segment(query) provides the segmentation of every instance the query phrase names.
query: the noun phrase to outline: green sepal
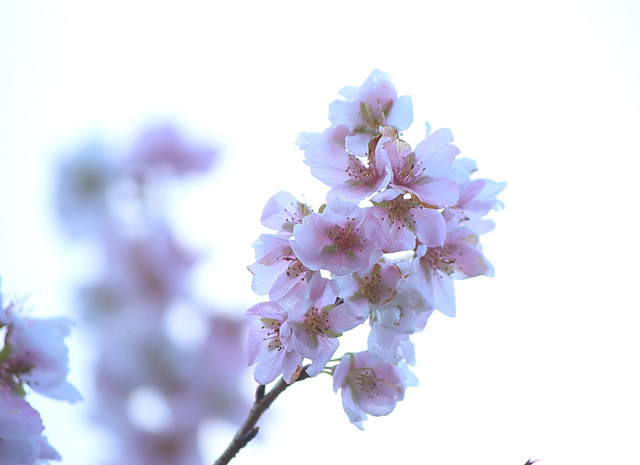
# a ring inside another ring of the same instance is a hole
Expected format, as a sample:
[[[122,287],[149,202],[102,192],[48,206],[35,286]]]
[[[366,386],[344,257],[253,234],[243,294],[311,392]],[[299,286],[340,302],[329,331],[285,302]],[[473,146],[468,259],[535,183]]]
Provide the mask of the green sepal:
[[[0,352],[0,362],[2,362],[10,355],[11,351],[11,347],[9,343],[5,340],[5,344],[3,348]]]
[[[337,245],[335,244],[330,244],[332,245],[327,245],[322,248],[321,253],[332,253],[336,251],[337,249]]]

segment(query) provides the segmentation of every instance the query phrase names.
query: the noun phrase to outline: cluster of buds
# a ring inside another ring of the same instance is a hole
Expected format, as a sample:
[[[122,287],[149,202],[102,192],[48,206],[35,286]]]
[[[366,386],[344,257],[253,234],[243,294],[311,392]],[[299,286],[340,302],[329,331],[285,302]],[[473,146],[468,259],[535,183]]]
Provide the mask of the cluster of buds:
[[[503,206],[496,197],[507,184],[474,177],[478,167],[473,160],[459,157],[450,129],[427,130],[426,138],[412,148],[401,136],[413,121],[412,98],[398,95],[388,75],[375,69],[359,88],[346,87],[329,107],[330,128],[321,133],[300,133],[297,143],[313,176],[331,187],[325,203],[316,211],[287,192],[280,191],[267,202],[260,222],[276,234],[263,234],[254,244],[257,261],[248,267],[253,276],[252,288],[258,295],[268,295],[270,300],[250,307],[245,313],[255,317],[247,342],[248,364],[255,364],[254,377],[259,384],[267,384],[282,374],[285,381],[293,384],[304,368],[309,377],[324,372],[332,374],[334,390],[341,390],[344,409],[351,422],[361,429],[368,415],[389,415],[408,387],[418,382],[407,366],[416,364],[412,335],[423,330],[434,309],[453,317],[456,311],[453,280],[493,274],[492,266],[482,253],[479,236],[494,229],[494,222],[485,215]],[[366,350],[334,358],[341,335],[368,321],[370,329]]]
[[[65,318],[47,319],[35,319],[27,317],[23,306],[24,300],[14,298],[5,300],[0,292],[0,334],[4,333],[4,344],[0,351],[0,463],[10,465],[29,465],[41,460],[60,460],[61,457],[42,434],[44,427],[40,414],[25,399],[28,389],[54,399],[63,400],[74,403],[82,399],[75,387],[66,380],[68,369],[68,349],[63,339],[69,334],[71,322]]]
[[[185,139],[172,125],[150,127],[132,145],[120,151],[103,144],[89,144],[61,165],[58,179],[57,206],[62,224],[71,236],[88,241],[98,253],[102,264],[97,275],[80,287],[79,298],[85,330],[91,331],[93,347],[96,353],[94,416],[111,434],[118,455],[109,458],[113,463],[134,465],[142,463],[200,465],[204,462],[198,442],[199,431],[213,418],[237,424],[249,403],[239,395],[246,368],[242,351],[245,322],[230,317],[197,298],[192,291],[190,277],[201,257],[188,249],[175,233],[167,213],[169,200],[167,195],[178,180],[189,175],[207,173],[213,165],[217,151],[206,145],[197,145]]]

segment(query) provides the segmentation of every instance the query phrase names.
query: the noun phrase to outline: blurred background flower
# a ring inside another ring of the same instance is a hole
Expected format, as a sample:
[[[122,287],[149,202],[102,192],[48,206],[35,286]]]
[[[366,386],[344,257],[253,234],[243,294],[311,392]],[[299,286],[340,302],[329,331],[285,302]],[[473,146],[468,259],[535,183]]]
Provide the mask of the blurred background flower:
[[[93,374],[95,395],[90,400],[93,418],[106,429],[114,446],[103,460],[107,463],[130,464],[205,464],[199,445],[199,432],[207,421],[223,420],[238,428],[249,408],[250,378],[246,376],[244,349],[246,326],[239,310],[236,315],[218,311],[194,296],[190,284],[190,275],[201,257],[186,247],[174,232],[167,212],[173,185],[181,177],[205,173],[212,167],[216,153],[213,148],[197,146],[183,138],[176,127],[164,124],[145,129],[131,147],[119,154],[106,143],[89,142],[62,162],[57,175],[55,200],[61,223],[71,238],[89,243],[94,252],[89,281],[84,272],[77,296],[81,332],[90,336],[96,362],[89,369]]]

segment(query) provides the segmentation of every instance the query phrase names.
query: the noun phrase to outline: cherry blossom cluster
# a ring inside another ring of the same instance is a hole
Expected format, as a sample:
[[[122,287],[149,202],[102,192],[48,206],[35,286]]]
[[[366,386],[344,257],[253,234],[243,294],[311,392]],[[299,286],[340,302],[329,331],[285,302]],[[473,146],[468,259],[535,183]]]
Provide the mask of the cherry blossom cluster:
[[[204,462],[198,442],[200,429],[214,418],[238,424],[249,402],[241,394],[246,369],[243,353],[245,324],[196,297],[192,289],[191,274],[202,258],[187,248],[174,232],[168,212],[172,189],[188,175],[208,173],[217,153],[207,145],[199,146],[187,140],[171,125],[148,128],[131,146],[120,151],[102,143],[89,144],[64,162],[58,176],[57,204],[62,224],[71,236],[88,242],[94,249],[90,278],[85,280],[78,295],[85,331],[91,331],[92,345],[96,353],[95,380],[94,418],[110,432],[118,452],[108,463],[129,464],[199,465]]]
[[[28,317],[23,307],[24,300],[13,298],[4,299],[0,291],[0,333],[5,337],[0,352],[0,463],[8,465],[29,465],[41,460],[61,460],[60,456],[43,435],[44,426],[40,415],[25,398],[29,390],[33,391],[51,398],[75,403],[82,398],[77,389],[66,380],[68,369],[68,349],[64,341],[70,330],[71,321],[63,318],[47,319],[36,319]]]
[[[434,309],[452,318],[456,311],[454,280],[493,274],[493,267],[484,256],[478,237],[495,227],[486,214],[503,206],[496,197],[507,184],[476,177],[477,167],[473,160],[459,157],[450,129],[428,130],[425,138],[413,147],[401,135],[414,122],[411,97],[399,96],[388,75],[375,69],[360,87],[346,87],[340,90],[341,97],[329,105],[330,127],[321,133],[300,133],[297,143],[313,176],[328,185],[327,203],[315,210],[283,190],[268,200],[260,222],[276,233],[264,234],[253,244],[257,261],[248,267],[253,275],[252,288],[258,295],[268,295],[270,300],[253,306],[244,313],[255,317],[248,337],[247,352],[249,366],[255,364],[254,377],[259,384],[268,384],[281,374],[287,383],[293,383],[304,369],[310,377],[325,371],[333,376],[334,391],[341,390],[343,407],[351,422],[361,429],[368,415],[388,415],[403,398],[406,388],[418,382],[407,366],[416,364],[411,336],[423,330]],[[366,350],[335,357],[342,334],[368,322],[370,328]]]

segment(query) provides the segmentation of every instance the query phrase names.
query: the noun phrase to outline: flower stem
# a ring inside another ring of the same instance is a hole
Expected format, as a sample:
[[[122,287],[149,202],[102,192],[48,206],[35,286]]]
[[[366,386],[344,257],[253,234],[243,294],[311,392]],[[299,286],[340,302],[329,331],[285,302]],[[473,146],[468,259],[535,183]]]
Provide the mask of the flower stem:
[[[258,433],[259,427],[255,426],[260,417],[271,405],[276,398],[289,386],[282,377],[278,382],[269,392],[265,394],[265,385],[259,385],[256,391],[255,401],[246,420],[242,425],[225,451],[214,463],[214,465],[225,465],[229,463],[243,447],[245,447]],[[309,378],[305,367],[295,382]]]

